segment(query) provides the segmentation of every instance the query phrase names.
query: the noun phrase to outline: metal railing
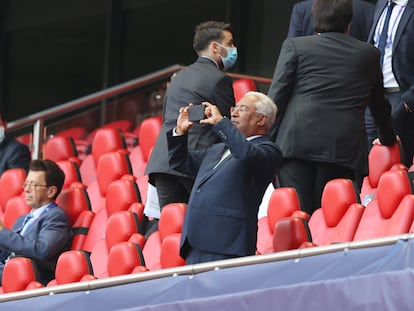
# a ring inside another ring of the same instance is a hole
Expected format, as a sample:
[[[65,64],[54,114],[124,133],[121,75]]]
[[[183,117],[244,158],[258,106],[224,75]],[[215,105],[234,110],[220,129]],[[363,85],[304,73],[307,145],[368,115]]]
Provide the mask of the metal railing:
[[[41,157],[41,147],[44,141],[45,134],[45,126],[48,120],[64,115],[66,113],[73,112],[80,109],[86,109],[115,96],[121,95],[134,90],[147,87],[153,84],[169,81],[173,74],[185,67],[177,64],[158,71],[118,85],[80,98],[39,112],[15,121],[8,123],[8,131],[11,132],[26,127],[33,127],[32,133],[33,143],[32,158],[37,159]],[[270,85],[271,79],[256,76],[230,73],[228,75],[234,79],[245,78],[253,79],[257,84]]]

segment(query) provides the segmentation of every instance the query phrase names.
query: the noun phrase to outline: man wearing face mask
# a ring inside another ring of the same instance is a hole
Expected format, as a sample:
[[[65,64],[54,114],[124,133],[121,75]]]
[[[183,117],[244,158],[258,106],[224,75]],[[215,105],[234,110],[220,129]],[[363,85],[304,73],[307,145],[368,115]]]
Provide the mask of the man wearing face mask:
[[[216,102],[222,116],[230,117],[230,110],[235,104],[231,78],[223,72],[235,64],[237,57],[237,49],[234,45],[230,24],[216,21],[207,21],[196,26],[193,42],[193,47],[199,57],[195,62],[176,74],[167,89],[163,109],[163,124],[156,143],[146,168],[146,174],[149,174],[149,181],[157,190],[159,204],[161,208],[171,202],[187,202],[193,183],[193,179],[172,169],[169,164],[166,132],[175,126],[180,107],[191,103],[195,105],[205,102]],[[211,129],[211,125],[205,124],[195,124],[189,132],[188,145],[189,150],[203,149],[217,142],[218,138]],[[148,234],[154,230],[157,226],[152,226]]]
[[[4,113],[0,112],[0,177],[4,171],[13,168],[24,168],[27,173],[28,168],[31,158],[30,150],[27,146],[15,140],[10,136],[6,132],[6,122],[4,117]]]

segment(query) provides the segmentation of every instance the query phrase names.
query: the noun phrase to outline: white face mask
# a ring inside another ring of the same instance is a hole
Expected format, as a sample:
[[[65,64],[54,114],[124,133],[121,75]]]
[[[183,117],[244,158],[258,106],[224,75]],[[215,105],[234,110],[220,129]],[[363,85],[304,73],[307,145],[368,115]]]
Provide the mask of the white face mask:
[[[0,144],[5,138],[5,130],[4,126],[0,126]]]

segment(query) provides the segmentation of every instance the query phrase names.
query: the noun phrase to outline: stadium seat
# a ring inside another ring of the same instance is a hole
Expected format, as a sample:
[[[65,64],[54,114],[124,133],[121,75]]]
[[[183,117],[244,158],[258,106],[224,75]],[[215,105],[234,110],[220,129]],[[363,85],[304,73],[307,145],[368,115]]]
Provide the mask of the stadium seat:
[[[87,188],[87,191],[91,201],[92,210],[96,212],[100,209],[105,205],[106,196],[108,185],[112,182],[119,179],[123,176],[128,174],[132,176],[132,170],[130,161],[128,156],[123,152],[118,151],[114,151],[102,155],[99,159],[96,171],[96,180],[90,183]]]
[[[413,222],[414,218],[414,196],[412,190],[412,183],[408,176],[407,172],[402,170],[384,172],[379,181],[378,186],[377,197],[367,205],[362,216],[354,237],[355,241],[408,233]]]
[[[92,280],[97,278],[94,275],[92,266],[90,260],[89,256],[86,252],[79,250],[71,250],[62,253],[59,257],[57,263],[55,271],[55,279],[51,280],[47,285],[48,287],[51,286],[67,284],[71,283]]]
[[[339,178],[328,181],[323,191],[321,201],[321,207],[312,214],[309,220],[309,225],[313,241],[317,245],[325,245],[333,243],[352,241],[358,225],[364,211],[364,206],[358,203],[359,198],[354,185],[352,181],[348,179]]]
[[[2,279],[2,286],[0,289],[0,293],[8,293],[26,290],[31,289],[41,288],[44,286],[40,283],[37,268],[33,260],[25,257],[15,257],[8,260],[4,267]]]
[[[65,160],[69,160],[75,162],[79,165],[81,164],[81,160],[79,159],[74,141],[71,137],[63,136],[55,136],[48,139],[44,145],[43,156],[44,159],[49,159],[55,162]]]
[[[13,225],[18,217],[27,214],[32,210],[30,206],[26,204],[26,203],[25,199],[23,195],[19,195],[9,199],[6,205],[6,207],[4,217],[4,226],[8,229],[12,229]]]
[[[97,211],[93,219],[91,224],[83,246],[85,250],[91,252],[95,244],[105,236],[106,225],[109,218],[112,214],[116,212],[130,209],[137,214],[138,218],[144,219],[142,212],[143,208],[140,204],[140,198],[137,186],[136,187],[135,178],[131,175],[125,175],[120,179],[114,181],[108,185],[106,195],[105,206]],[[141,221],[139,229],[143,230]]]
[[[70,187],[62,190],[62,191],[57,198],[56,202],[66,213],[69,218],[72,227],[79,215],[82,211],[87,210],[91,210],[91,203],[89,197],[85,188],[83,187],[77,187],[73,186],[75,187]]]
[[[272,243],[273,252],[277,252],[290,250],[294,249],[305,248],[314,246],[312,241],[312,237],[309,229],[307,220],[301,217],[286,217],[278,220],[275,225],[273,239]]]
[[[3,173],[0,177],[0,219],[3,219],[5,211],[7,201],[12,197],[20,195],[23,191],[22,186],[26,178],[26,171],[21,168],[13,168],[3,172]]]
[[[86,137],[87,133],[85,129],[81,127],[72,127],[67,129],[59,131],[53,135],[56,136],[70,137],[75,141],[80,139],[84,139]]]
[[[362,186],[360,196],[361,202],[365,207],[371,201],[375,198],[380,177],[385,172],[389,170],[402,169],[408,169],[401,163],[404,163],[402,156],[403,154],[401,150],[401,144],[399,143],[392,146],[379,145],[375,144],[372,148],[369,153],[368,159],[368,163],[369,175],[364,178]]]
[[[109,253],[108,258],[108,276],[116,276],[142,272],[148,271],[145,265],[145,262],[141,247],[137,244],[128,241],[124,241],[116,244],[112,247]]]
[[[281,187],[273,190],[269,200],[267,214],[267,216],[261,217],[258,221],[257,252],[255,253],[260,254],[271,253],[273,250],[273,238],[275,225],[277,221],[284,217],[297,216],[305,219],[309,218],[308,214],[300,210],[300,204],[296,190],[291,187]]]
[[[172,203],[165,205],[161,212],[158,226],[159,230],[154,232],[148,237],[143,249],[146,266],[149,270],[154,270],[162,268],[161,259],[161,247],[164,239],[168,236],[172,234],[181,233],[186,208],[186,204],[182,203]],[[179,253],[174,253],[173,256],[179,256]]]
[[[180,247],[181,233],[175,233],[167,235],[162,241],[160,253],[160,262],[162,268],[169,268],[181,266],[185,265],[185,261],[180,255]]]
[[[72,239],[71,250],[83,250],[85,246],[85,241],[95,215],[91,210],[82,210],[75,221],[72,225],[72,231],[73,235]]]
[[[255,83],[252,79],[246,78],[242,78],[233,81],[233,87],[235,100],[236,104],[248,91],[256,91],[257,89]]]
[[[88,187],[91,182],[96,180],[97,167],[99,159],[102,155],[113,151],[122,150],[126,151],[127,146],[123,135],[121,131],[115,128],[108,127],[110,128],[99,128],[94,136],[91,153],[84,158],[80,166],[80,170],[82,178],[83,183]]]
[[[135,233],[139,233],[139,221],[137,215],[130,211],[125,210],[113,213],[109,218],[106,225],[105,237],[96,243],[93,248],[91,254],[91,260],[96,277],[100,278],[108,276],[108,257],[110,251],[114,245],[120,242],[128,241],[131,236]]]
[[[59,160],[61,161],[56,161],[56,164],[61,168],[65,175],[65,178],[64,183],[62,188],[64,189],[68,188],[74,183],[82,183],[82,181],[78,163],[75,162],[70,160]]]

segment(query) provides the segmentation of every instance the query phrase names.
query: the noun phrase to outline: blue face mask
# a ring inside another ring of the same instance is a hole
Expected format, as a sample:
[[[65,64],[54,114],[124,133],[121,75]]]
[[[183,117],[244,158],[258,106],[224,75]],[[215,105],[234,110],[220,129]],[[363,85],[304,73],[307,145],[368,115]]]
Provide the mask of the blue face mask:
[[[225,48],[227,52],[227,56],[223,57],[224,56],[218,55],[220,56],[225,70],[231,68],[236,63],[238,55],[238,52],[236,47],[233,48],[229,47],[225,47],[222,45],[218,43],[221,47]]]

